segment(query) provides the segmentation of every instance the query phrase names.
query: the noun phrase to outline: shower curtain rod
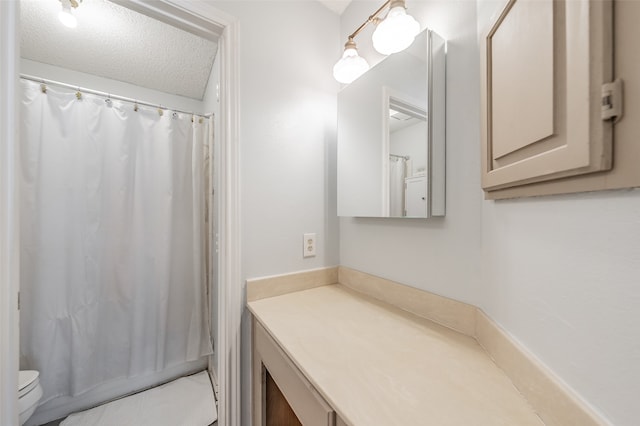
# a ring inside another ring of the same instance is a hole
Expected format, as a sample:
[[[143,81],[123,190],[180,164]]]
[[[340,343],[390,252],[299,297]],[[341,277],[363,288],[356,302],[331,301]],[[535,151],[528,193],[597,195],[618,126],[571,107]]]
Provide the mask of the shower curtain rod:
[[[123,101],[140,105],[172,111],[190,115],[200,116],[206,118],[213,117],[215,113],[209,113],[205,114],[182,110],[174,108],[168,108],[161,105],[155,104],[121,96],[86,88],[65,83],[24,74],[20,74],[20,78],[48,85],[58,86],[82,92],[104,97],[111,99]]]
[[[404,156],[393,154],[389,154],[390,158],[391,157],[399,158],[405,160],[409,160],[410,158],[410,156]]]

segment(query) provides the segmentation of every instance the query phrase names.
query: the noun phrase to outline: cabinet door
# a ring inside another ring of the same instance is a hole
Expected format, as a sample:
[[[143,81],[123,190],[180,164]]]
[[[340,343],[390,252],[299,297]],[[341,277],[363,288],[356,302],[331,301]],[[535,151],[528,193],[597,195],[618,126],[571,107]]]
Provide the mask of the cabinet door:
[[[487,191],[611,169],[612,164],[612,122],[601,120],[601,86],[612,79],[612,2],[605,0],[509,0],[484,29],[481,39],[482,103],[482,186]]]
[[[253,319],[253,352],[254,408],[254,425],[268,426],[271,422],[280,426],[302,424],[306,426],[335,426],[335,413],[332,408],[319,394],[263,327]],[[270,409],[265,404],[275,402]],[[274,397],[267,400],[267,394],[271,394]]]
[[[411,178],[405,179],[405,216],[410,217],[427,217],[427,212],[426,195],[427,189],[425,177],[421,177],[417,178]]]
[[[268,371],[265,368],[263,373],[265,378],[264,399],[265,406],[264,408],[265,426],[302,426],[302,424]]]

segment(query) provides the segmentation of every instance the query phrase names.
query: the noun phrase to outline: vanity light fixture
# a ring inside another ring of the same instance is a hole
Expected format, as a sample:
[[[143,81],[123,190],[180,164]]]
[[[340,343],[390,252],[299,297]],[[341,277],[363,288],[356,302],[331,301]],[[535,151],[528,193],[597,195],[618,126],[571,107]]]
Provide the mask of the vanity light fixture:
[[[66,26],[70,28],[75,28],[77,25],[77,19],[73,13],[73,9],[77,8],[82,0],[60,0],[62,9],[58,15],[59,20]]]
[[[367,71],[370,67],[366,60],[358,55],[355,42],[350,36],[349,39],[345,45],[345,49],[342,58],[333,66],[333,74],[335,79],[340,83],[349,84]]]
[[[358,55],[354,39],[370,22],[378,25],[372,36],[373,47],[380,53],[387,55],[401,51],[409,47],[420,30],[420,24],[411,16],[406,13],[405,0],[388,0],[349,36],[342,58],[336,63],[333,69],[334,78],[339,82],[347,84],[352,82],[368,70],[369,66],[365,59]],[[390,7],[386,17],[381,19],[377,16],[388,7]]]
[[[394,53],[399,52],[409,47],[413,42],[416,36],[420,31],[420,25],[412,16],[406,13],[405,0],[392,0],[389,7],[389,11],[385,19],[380,22],[377,27],[372,36],[372,40],[375,50],[382,54],[388,55]]]

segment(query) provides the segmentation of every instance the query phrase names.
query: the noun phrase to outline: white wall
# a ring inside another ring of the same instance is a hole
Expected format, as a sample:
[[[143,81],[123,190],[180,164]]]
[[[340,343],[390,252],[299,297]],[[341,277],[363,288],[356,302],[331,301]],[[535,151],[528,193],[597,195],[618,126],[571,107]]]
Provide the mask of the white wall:
[[[335,160],[336,94],[338,87],[327,66],[338,53],[338,18],[317,2],[242,1],[238,2],[216,2],[215,6],[239,18],[240,34],[240,112],[242,225],[242,266],[244,279],[338,264],[337,221],[335,217]],[[317,232],[318,254],[315,258],[302,259],[302,241],[303,233]]]
[[[479,303],[488,314],[530,350],[587,401],[615,425],[637,425],[640,418],[640,407],[637,402],[640,394],[640,311],[640,190],[606,192],[483,203],[483,291]]]
[[[614,425],[637,425],[640,417],[640,298],[640,190],[622,190],[482,203],[483,289],[479,303],[487,313],[527,347],[607,419]],[[637,133],[630,135],[621,128],[638,119],[630,115],[630,102],[637,102],[637,91],[628,90],[627,115],[617,126],[616,143],[637,143]],[[638,65],[634,74],[617,75],[624,79],[628,89],[639,86],[640,54],[631,45],[625,55],[632,55]],[[481,0],[477,3],[479,20],[486,20],[499,11],[500,2]],[[640,6],[625,5],[628,23],[637,28]]]
[[[362,219],[340,218],[340,264],[471,303],[475,302],[481,289],[478,279],[480,268],[479,260],[481,228],[480,210],[482,193],[479,186],[479,59],[476,46],[476,16],[475,3],[469,1],[444,0],[428,2],[407,2],[408,10],[421,24],[434,30],[448,41],[447,74],[447,209],[447,217],[428,220],[414,219]],[[365,1],[355,1],[347,9],[341,19],[342,44],[351,32],[373,12],[375,5]],[[356,37],[359,52],[372,64],[383,58],[372,50],[370,27]]]
[[[409,126],[400,129],[390,134],[390,153],[403,156],[409,156],[411,160],[412,169],[409,174],[409,177],[419,170],[425,171],[426,163],[426,158],[427,154],[424,142],[427,138],[428,126],[426,121],[419,120]]]
[[[327,66],[339,52],[337,45],[338,17],[316,2],[280,2],[245,1],[241,2],[216,2],[215,6],[239,18],[240,34],[240,88],[242,224],[242,265],[244,279],[333,265],[338,263],[337,220],[335,216],[335,154],[336,94],[338,87]],[[315,258],[302,259],[302,235],[309,232],[317,232],[319,253]]]
[[[447,74],[447,217],[441,220],[370,220],[340,218],[341,264],[478,305],[614,425],[635,425],[640,417],[640,405],[636,402],[640,391],[640,245],[640,191],[636,190],[544,197],[505,201],[483,201],[480,186],[479,149],[479,77],[475,2],[465,1],[419,3],[408,1],[409,11],[424,25],[430,26],[449,41]],[[357,3],[348,8],[340,24],[343,38],[371,13],[371,4]],[[373,63],[377,55],[366,56],[370,49],[369,36],[359,36],[357,40],[360,53]],[[479,14],[483,20],[490,14],[481,3]]]
[[[331,65],[340,52],[338,40],[339,18],[317,2],[310,1],[238,1],[214,2],[215,6],[239,19],[239,38],[240,132],[242,271],[243,279],[336,265],[339,258],[335,171],[336,94],[339,86],[331,76]],[[250,425],[250,362],[248,315],[244,315],[242,353],[243,424]],[[303,233],[317,233],[318,253],[314,258],[303,259],[302,241]]]

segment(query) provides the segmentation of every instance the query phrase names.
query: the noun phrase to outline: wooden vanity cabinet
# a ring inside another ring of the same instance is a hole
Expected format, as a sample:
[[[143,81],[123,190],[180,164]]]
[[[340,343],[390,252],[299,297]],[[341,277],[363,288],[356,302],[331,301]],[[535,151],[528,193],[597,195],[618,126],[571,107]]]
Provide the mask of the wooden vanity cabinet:
[[[266,368],[262,365],[262,372],[264,379],[264,412],[265,424],[268,426],[302,426],[302,424],[291,408],[283,394]]]
[[[253,328],[253,426],[293,426],[297,425],[312,426],[336,426],[336,414],[332,407],[326,402],[262,326],[254,318]],[[346,424],[341,421],[337,424]]]

